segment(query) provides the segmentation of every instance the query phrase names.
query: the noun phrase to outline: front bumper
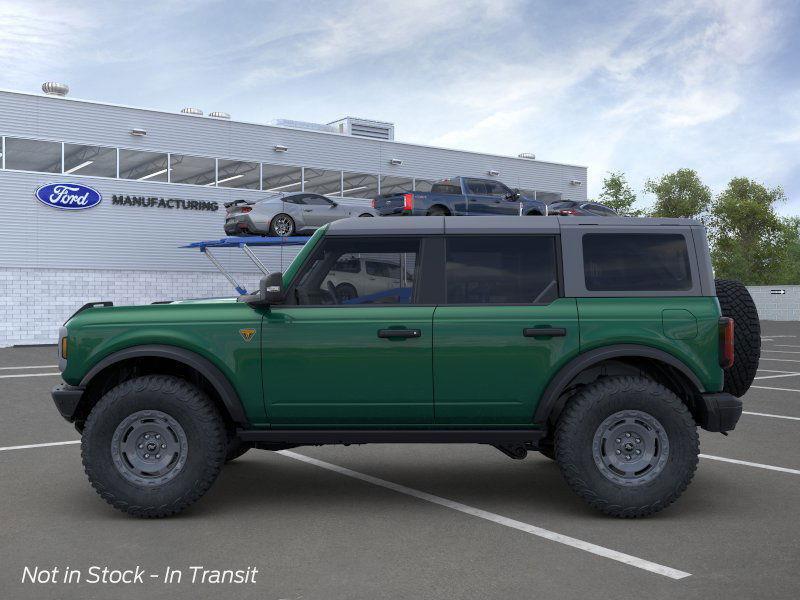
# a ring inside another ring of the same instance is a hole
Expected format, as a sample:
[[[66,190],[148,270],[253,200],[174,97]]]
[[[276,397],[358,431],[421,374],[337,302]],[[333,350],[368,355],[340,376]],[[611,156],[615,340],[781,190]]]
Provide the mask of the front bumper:
[[[76,387],[65,384],[59,384],[53,388],[51,393],[55,404],[60,413],[67,421],[71,422],[75,421],[75,417],[81,399],[84,392],[83,388]]]
[[[700,427],[711,432],[726,432],[734,429],[742,414],[743,405],[741,400],[728,393],[709,393],[702,395],[698,407],[696,418]]]

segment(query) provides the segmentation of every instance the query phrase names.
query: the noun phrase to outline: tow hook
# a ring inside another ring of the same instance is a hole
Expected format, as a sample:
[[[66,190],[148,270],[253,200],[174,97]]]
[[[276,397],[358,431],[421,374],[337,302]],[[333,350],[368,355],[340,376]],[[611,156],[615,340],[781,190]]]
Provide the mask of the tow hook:
[[[521,460],[527,457],[527,449],[521,444],[503,444],[501,445],[494,445],[494,447],[512,459],[517,460]]]

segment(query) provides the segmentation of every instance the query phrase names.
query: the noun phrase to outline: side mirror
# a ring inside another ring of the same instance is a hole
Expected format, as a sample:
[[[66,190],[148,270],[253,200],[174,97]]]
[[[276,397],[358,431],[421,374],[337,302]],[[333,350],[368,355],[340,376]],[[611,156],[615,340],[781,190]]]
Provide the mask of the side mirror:
[[[331,205],[330,208],[336,208],[338,205],[338,203],[334,201],[331,201]]]
[[[237,301],[247,303],[253,306],[266,306],[282,303],[284,298],[283,279],[283,274],[280,272],[274,272],[267,276],[261,278],[258,291],[251,294],[242,295],[238,297]]]

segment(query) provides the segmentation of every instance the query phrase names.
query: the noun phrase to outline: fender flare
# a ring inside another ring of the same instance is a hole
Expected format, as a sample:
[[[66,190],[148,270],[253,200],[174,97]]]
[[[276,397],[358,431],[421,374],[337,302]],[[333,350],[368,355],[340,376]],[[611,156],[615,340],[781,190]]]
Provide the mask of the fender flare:
[[[231,418],[238,425],[249,426],[249,422],[238,394],[226,376],[209,360],[192,351],[180,347],[165,345],[140,345],[123,349],[106,356],[91,368],[81,381],[80,387],[85,389],[94,377],[107,368],[122,361],[134,358],[151,357],[170,359],[183,364],[197,371],[206,378],[217,393]]]
[[[700,394],[705,391],[704,387],[693,371],[678,358],[662,350],[648,346],[631,344],[620,344],[595,349],[579,354],[562,367],[550,381],[541,397],[533,418],[535,423],[546,423],[553,410],[557,408],[559,398],[564,390],[571,380],[584,370],[603,361],[614,358],[643,358],[654,359],[674,368],[687,378]]]

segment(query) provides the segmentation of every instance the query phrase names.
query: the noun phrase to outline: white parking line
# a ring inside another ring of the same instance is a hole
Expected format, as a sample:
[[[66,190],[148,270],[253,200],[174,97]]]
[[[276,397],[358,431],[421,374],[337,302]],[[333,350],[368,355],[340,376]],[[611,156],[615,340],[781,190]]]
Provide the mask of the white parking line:
[[[5,451],[26,449],[46,447],[79,444],[81,440],[74,440],[70,441],[56,442],[47,443],[24,445],[4,447],[0,447],[0,451]]]
[[[800,417],[787,416],[783,415],[778,415],[766,413],[743,411],[742,414],[754,416],[768,417],[775,418],[790,420],[795,420],[800,421]]]
[[[759,361],[764,361],[785,362],[789,362],[800,363],[800,360],[796,359],[785,359],[773,358],[761,356]]]
[[[18,370],[27,369],[54,368],[58,368],[58,365],[37,365],[33,366],[27,366],[5,367],[0,367],[0,370]]]
[[[769,335],[765,337],[763,336],[762,335],[762,339],[776,338],[795,338],[798,336],[792,335]]]
[[[800,354],[800,351],[793,351],[773,350],[766,350],[762,349],[761,352],[763,353],[765,352],[783,354]]]
[[[773,347],[783,347],[796,348],[800,348],[800,345],[780,344],[774,344]]]
[[[783,372],[783,374],[773,375],[757,376],[753,379],[756,380],[778,378],[790,377],[800,375],[800,373],[796,372]]]
[[[699,456],[702,458],[735,464],[782,472],[798,475],[800,475],[800,470],[752,462],[716,456],[712,455],[700,454]]]
[[[483,519],[508,527],[600,556],[673,579],[682,579],[690,576],[690,573],[675,569],[561,534],[454,501],[355,471],[293,452],[284,450],[277,452],[284,456],[397,492]]]
[[[784,388],[773,387],[761,386],[756,386],[752,385],[750,389],[763,389],[768,390],[781,391],[800,392],[800,389]]]
[[[61,375],[60,371],[55,373],[33,373],[5,375],[0,375],[0,378],[18,378],[30,377],[53,376],[59,376]]]

